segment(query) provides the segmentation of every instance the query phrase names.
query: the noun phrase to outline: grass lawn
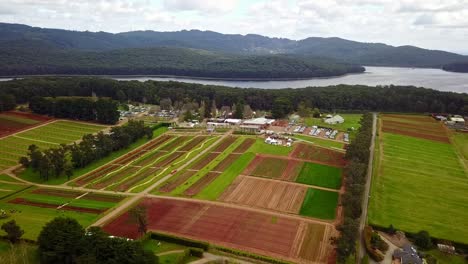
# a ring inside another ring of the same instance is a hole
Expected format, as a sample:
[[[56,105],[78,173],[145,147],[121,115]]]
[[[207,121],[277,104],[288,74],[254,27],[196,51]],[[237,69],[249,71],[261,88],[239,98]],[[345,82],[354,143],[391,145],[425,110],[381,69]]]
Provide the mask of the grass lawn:
[[[21,190],[23,190],[29,187],[29,185],[11,183],[6,183],[2,182],[1,184],[0,182],[0,199],[7,196],[12,194]]]
[[[339,193],[309,188],[304,199],[300,212],[300,215],[330,220],[335,218],[335,213],[338,201]]]
[[[132,144],[128,147],[112,153],[108,156],[94,162],[83,168],[73,170],[73,174],[70,180],[76,178],[85,174],[113,160],[135,149],[148,142],[149,140],[145,137],[138,140]],[[41,181],[37,172],[33,172],[29,167],[19,175],[22,179],[33,182],[54,185],[59,185],[64,183],[68,181],[67,177],[64,176],[56,178],[52,178],[45,182]],[[164,133],[167,129],[166,127],[162,127],[153,131],[153,138],[154,138]]]
[[[209,200],[216,200],[224,191],[235,179],[248,165],[255,157],[255,154],[251,152],[247,152],[243,154],[235,161],[219,176],[210,184],[195,196],[194,198]]]
[[[341,142],[332,140],[321,139],[321,138],[311,136],[303,135],[294,135],[293,138],[297,138],[296,139],[305,141],[310,143],[315,144],[319,146],[337,149],[343,150],[345,144]]]
[[[468,133],[454,132],[452,139],[455,146],[461,154],[468,166]]]
[[[430,255],[436,259],[437,259],[437,264],[464,264],[468,263],[468,262],[464,257],[456,255],[452,255],[444,253],[436,249],[428,251],[425,252],[425,253]]]
[[[339,124],[330,125],[325,123],[322,118],[305,118],[304,121],[307,126],[315,126],[313,125],[331,128],[346,132],[348,128],[350,128],[354,127],[355,131],[359,129],[360,125],[359,121],[361,120],[362,114],[338,114],[343,117],[345,121],[343,123]]]
[[[246,152],[251,152],[261,154],[270,154],[275,155],[286,156],[292,151],[292,147],[280,146],[278,146],[267,144],[262,140],[264,139],[257,138],[255,142]]]
[[[404,231],[413,232],[425,230],[435,237],[464,243],[468,243],[468,195],[468,176],[463,167],[453,145],[422,139],[388,133],[380,133],[378,146],[383,150],[374,158],[378,159],[375,163],[379,167],[374,169],[368,217],[370,224],[387,227],[391,224],[396,228]]]
[[[36,124],[42,122],[37,120],[32,119],[24,118],[16,116],[7,115],[3,114],[0,114],[0,123],[4,124],[8,124],[12,126],[19,126],[21,127],[23,125],[31,125]]]
[[[5,181],[15,183],[21,183],[21,182],[5,174],[0,174],[0,181]]]
[[[178,250],[183,250],[188,248],[185,246],[160,240],[151,239],[147,239],[142,242],[143,244],[144,249],[151,251],[157,254],[169,251]]]
[[[184,252],[175,252],[173,253],[157,255],[157,259],[158,259],[157,263],[162,264],[177,264],[188,263],[186,257],[186,253]]]
[[[341,183],[342,169],[334,167],[318,164],[307,162],[305,162],[300,172],[298,177],[296,178],[296,182],[301,183],[319,186],[329,188],[338,189],[341,187]]]

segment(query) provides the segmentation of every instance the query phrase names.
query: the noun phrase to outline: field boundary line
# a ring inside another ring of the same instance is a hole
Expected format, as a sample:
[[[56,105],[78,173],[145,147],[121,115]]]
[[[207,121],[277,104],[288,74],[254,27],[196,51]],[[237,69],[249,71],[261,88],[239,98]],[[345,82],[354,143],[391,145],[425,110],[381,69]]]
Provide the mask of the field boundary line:
[[[60,145],[59,143],[55,143],[41,140],[28,138],[26,137],[15,135],[13,136],[11,137],[13,137],[22,139],[34,141],[39,142],[45,143],[47,144]]]
[[[261,177],[248,175],[240,174],[238,177],[240,176],[248,178],[261,180],[266,181],[270,181],[282,183],[290,185],[298,186],[303,187],[318,189],[332,192],[336,192],[339,193],[340,191],[340,189],[333,189],[325,187],[321,187],[319,186],[306,184],[288,181],[277,179]]]
[[[1,140],[5,138],[13,136],[17,134],[31,130],[37,128],[44,126],[48,124],[49,124],[59,121],[56,119],[51,119],[53,120],[46,121],[42,123],[36,124],[38,125],[34,125],[31,127],[27,128],[23,130],[17,131],[14,133],[10,134],[0,137],[0,141]]]

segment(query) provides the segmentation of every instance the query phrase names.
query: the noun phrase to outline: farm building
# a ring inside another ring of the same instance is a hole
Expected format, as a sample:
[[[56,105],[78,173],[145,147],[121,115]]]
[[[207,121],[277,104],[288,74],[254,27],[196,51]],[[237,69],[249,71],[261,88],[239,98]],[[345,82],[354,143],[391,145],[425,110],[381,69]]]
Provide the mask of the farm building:
[[[242,121],[241,119],[237,119],[227,118],[229,119],[225,119],[224,122],[225,123],[227,123],[233,125],[237,125],[241,123]]]
[[[251,134],[259,133],[261,130],[261,126],[257,125],[240,125],[239,127],[240,131],[247,133],[253,133]]]
[[[267,126],[271,124],[276,120],[272,119],[269,119],[262,117],[261,118],[257,118],[245,120],[243,123],[245,125],[252,125],[263,126]]]
[[[335,116],[328,118],[327,118],[323,121],[328,124],[337,124],[342,123],[344,122],[344,118],[339,115],[335,115]]]
[[[416,264],[422,264],[423,260],[419,257],[418,252],[409,244],[405,244],[402,249],[396,249],[392,255],[393,259],[399,261],[399,263],[404,264],[411,264],[409,263]]]

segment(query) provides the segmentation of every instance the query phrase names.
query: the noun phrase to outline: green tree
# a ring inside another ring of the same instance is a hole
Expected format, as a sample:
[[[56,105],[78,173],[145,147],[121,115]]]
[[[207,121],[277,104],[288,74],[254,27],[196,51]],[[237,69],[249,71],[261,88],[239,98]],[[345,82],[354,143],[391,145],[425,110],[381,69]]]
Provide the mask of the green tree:
[[[428,232],[426,231],[421,231],[417,233],[416,233],[414,237],[415,241],[415,245],[424,250],[428,250],[429,249],[433,246],[431,238]]]
[[[280,97],[276,99],[273,104],[272,111],[273,118],[280,119],[278,118],[283,118],[291,112],[292,108],[290,99],[286,97]]]
[[[236,104],[235,105],[234,114],[234,118],[241,119],[243,119],[244,115],[244,102],[242,101],[240,101]]]
[[[43,228],[38,237],[38,249],[41,263],[54,264],[65,264],[76,263],[78,257],[82,254],[84,245],[83,244],[85,232],[83,228],[75,219],[62,217],[57,217],[46,224]]]
[[[130,219],[130,220],[138,225],[138,232],[142,235],[146,234],[148,225],[147,211],[146,207],[142,205],[138,205],[133,208],[129,211]]]
[[[1,229],[4,230],[7,235],[7,239],[12,243],[14,243],[18,242],[21,237],[24,233],[24,230],[23,230],[17,225],[15,220],[12,220],[3,224],[2,223]]]

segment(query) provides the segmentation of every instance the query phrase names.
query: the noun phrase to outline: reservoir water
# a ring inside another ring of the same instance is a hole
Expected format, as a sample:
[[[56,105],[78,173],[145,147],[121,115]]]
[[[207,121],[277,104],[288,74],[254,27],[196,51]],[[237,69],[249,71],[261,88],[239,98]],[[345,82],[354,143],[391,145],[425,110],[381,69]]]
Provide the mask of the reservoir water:
[[[347,84],[351,85],[358,84],[373,86],[382,85],[411,85],[419,87],[431,88],[442,91],[450,91],[460,93],[468,93],[468,73],[458,73],[448,72],[438,69],[412,68],[380,67],[372,67],[366,66],[366,72],[359,74],[351,74],[339,77],[321,78],[317,78],[301,80],[267,81],[250,81],[228,80],[214,80],[172,77],[144,76],[108,76],[117,80],[133,80],[144,81],[148,80],[165,81],[177,81],[184,82],[228,86],[232,87],[276,89],[281,88],[301,88],[311,86],[325,86],[343,84]],[[4,81],[9,79],[0,79]]]

